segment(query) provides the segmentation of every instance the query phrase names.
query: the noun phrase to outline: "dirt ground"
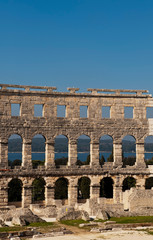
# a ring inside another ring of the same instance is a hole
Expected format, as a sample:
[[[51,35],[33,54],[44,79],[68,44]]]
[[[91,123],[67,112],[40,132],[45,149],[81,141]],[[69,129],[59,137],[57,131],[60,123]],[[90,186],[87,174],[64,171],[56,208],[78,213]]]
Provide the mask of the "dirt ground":
[[[112,240],[153,240],[153,235],[148,234],[146,231],[130,230],[119,230],[121,229],[109,231],[101,233],[93,233],[89,232],[89,230],[76,227],[72,226],[65,226],[67,230],[69,230],[73,232],[73,234],[68,234],[60,236],[48,237],[44,237],[44,235],[41,239],[39,235],[39,238],[34,237],[33,240],[35,239],[36,240],[83,240],[81,239],[88,240],[101,240],[105,239]],[[32,240],[31,238],[30,240]]]
[[[86,233],[74,234],[61,236],[51,237],[34,238],[32,239],[39,240],[75,240],[83,240],[81,239],[88,240],[101,240],[105,239],[114,240],[153,240],[153,235],[150,235],[142,231],[119,231],[115,232],[99,233]]]

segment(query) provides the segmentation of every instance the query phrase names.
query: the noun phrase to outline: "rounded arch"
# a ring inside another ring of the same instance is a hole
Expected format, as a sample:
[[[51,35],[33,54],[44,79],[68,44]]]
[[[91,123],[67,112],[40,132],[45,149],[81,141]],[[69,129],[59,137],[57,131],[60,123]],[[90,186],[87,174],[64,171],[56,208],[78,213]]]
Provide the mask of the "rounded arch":
[[[129,176],[127,177],[123,180],[122,189],[123,192],[127,190],[130,190],[131,188],[136,186],[136,179],[132,177]]]
[[[37,178],[33,180],[32,185],[32,202],[38,201],[42,201],[45,200],[45,187],[46,183],[44,179],[42,178]]]
[[[153,165],[153,135],[151,135],[147,136],[144,140],[144,148],[145,154],[144,158],[145,158],[146,165]]]
[[[63,177],[64,178],[60,178],[56,180],[55,185],[55,199],[62,199],[60,200],[64,199],[68,199],[68,179]]]
[[[113,137],[110,135],[105,135],[107,134],[103,135],[99,138],[99,157],[100,165],[101,165],[105,164],[103,163],[107,161],[108,162],[113,162]]]
[[[82,177],[78,179],[78,199],[89,199],[90,197],[90,185],[91,181],[89,177]]]
[[[11,180],[8,184],[8,203],[11,202],[21,202],[22,200],[22,187],[23,185],[21,180],[17,178],[15,178]]]
[[[45,146],[46,139],[43,135],[39,134],[37,134],[33,136],[32,141],[31,147],[32,153],[32,162],[33,168],[37,168],[38,165],[44,165],[45,161],[45,149],[46,151]]]
[[[123,167],[127,166],[127,165],[131,166],[135,165],[136,159],[136,138],[134,136],[130,135],[127,135],[123,137],[122,142],[122,155]]]
[[[79,136],[77,140],[77,165],[89,165],[90,163],[90,142],[91,140],[89,136],[87,135],[82,134],[82,135]]]
[[[10,168],[14,168],[16,166],[21,166],[22,164],[22,146],[23,140],[21,136],[21,135],[14,133],[16,134],[11,134],[8,139],[8,165],[12,167]]]
[[[43,132],[39,131],[35,131],[37,132],[33,132],[31,135],[31,139],[35,138],[36,137],[42,137],[46,140],[44,141],[47,141],[47,137],[46,136]]]
[[[110,177],[104,177],[100,182],[100,197],[111,198],[113,198],[113,185],[114,183],[112,178]]]
[[[55,164],[56,166],[63,165],[67,165],[68,159],[68,137],[65,135],[57,135],[55,138],[54,151],[55,149],[54,153],[55,151]]]
[[[153,188],[153,177],[150,177],[146,179],[145,182],[145,189],[149,189]]]

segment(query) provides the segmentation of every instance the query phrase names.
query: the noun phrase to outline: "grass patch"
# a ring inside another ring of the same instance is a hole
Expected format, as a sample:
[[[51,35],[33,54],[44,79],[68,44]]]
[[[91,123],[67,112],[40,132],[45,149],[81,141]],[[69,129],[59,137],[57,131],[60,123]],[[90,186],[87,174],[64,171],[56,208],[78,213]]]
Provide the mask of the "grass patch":
[[[102,223],[107,221],[105,220],[100,219],[96,219],[92,221],[97,222],[102,222]]]
[[[79,227],[79,224],[85,223],[89,223],[89,221],[85,221],[81,219],[77,219],[79,220],[61,220],[60,223],[66,225],[71,226],[75,226]]]
[[[11,227],[0,227],[0,232],[9,232],[22,231],[26,230],[26,227],[18,226],[15,226]]]
[[[54,223],[50,222],[36,222],[32,223],[26,226],[20,226],[4,227],[0,227],[0,232],[12,232],[23,231],[30,230],[27,228],[31,227],[35,227],[43,230],[44,229],[48,228],[49,229],[52,227],[56,227],[56,225]]]
[[[153,235],[153,231],[149,230],[147,230],[147,232],[148,234]]]
[[[153,223],[153,216],[137,216],[133,217],[123,217],[117,218],[113,217],[108,220],[112,221],[117,221],[115,222],[120,224],[133,223]]]

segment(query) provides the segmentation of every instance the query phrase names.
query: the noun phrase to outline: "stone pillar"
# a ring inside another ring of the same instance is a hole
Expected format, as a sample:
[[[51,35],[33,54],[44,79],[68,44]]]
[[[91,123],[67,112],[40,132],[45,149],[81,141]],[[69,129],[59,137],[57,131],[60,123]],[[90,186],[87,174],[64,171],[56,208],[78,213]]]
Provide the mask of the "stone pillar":
[[[90,192],[90,199],[95,198],[96,198],[96,199],[100,197],[100,184],[94,184],[90,186],[91,191]]]
[[[114,178],[113,193],[113,199],[115,204],[120,203],[121,203],[122,197],[122,178],[121,180],[119,176],[116,176],[115,180]]]
[[[31,144],[31,140],[25,140],[23,141],[22,152],[22,166],[26,168],[32,167],[32,160],[31,151],[32,153],[31,148],[32,148]]]
[[[50,142],[46,142],[45,153],[45,165],[48,169],[48,167],[53,167],[55,166],[55,162],[54,157],[55,157],[54,146],[54,141]]]
[[[22,208],[24,208],[29,207],[32,202],[32,186],[23,186],[22,191]]]
[[[69,140],[68,149],[68,166],[75,166],[77,161],[77,141],[75,141]]]
[[[114,162],[114,167],[122,167],[122,163],[123,165],[122,160],[122,143],[113,143],[113,148]]]
[[[0,168],[7,168],[8,166],[8,142],[7,141],[5,142],[6,141],[1,141],[0,144]]]
[[[114,184],[113,189],[113,197],[114,203],[117,203],[115,204],[120,203],[121,203],[122,190],[122,186],[120,186],[116,185],[116,187]]]
[[[55,186],[52,184],[47,184],[45,187],[45,206],[50,206],[55,204],[54,194],[55,192]]]
[[[90,145],[90,166],[93,167],[93,166],[98,167],[100,166],[99,161],[99,142],[91,142]]]
[[[136,165],[135,163],[136,166],[141,168],[145,168],[146,166],[144,159],[144,143],[136,143]]]
[[[77,203],[78,191],[78,186],[73,183],[70,182],[68,188],[68,205],[73,206],[75,206],[75,203]]]
[[[2,186],[0,188],[0,207],[7,206],[8,204],[8,187]]]

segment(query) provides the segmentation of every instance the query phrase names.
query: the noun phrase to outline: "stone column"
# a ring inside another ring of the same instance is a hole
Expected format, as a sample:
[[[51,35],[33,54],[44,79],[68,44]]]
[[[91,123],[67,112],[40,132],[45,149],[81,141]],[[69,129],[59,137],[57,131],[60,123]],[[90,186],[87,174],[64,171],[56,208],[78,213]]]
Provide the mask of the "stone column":
[[[123,165],[122,160],[122,143],[113,143],[113,148],[114,162],[114,167],[122,167],[122,163]]]
[[[32,202],[32,186],[23,186],[22,191],[22,207],[24,208],[29,207]]]
[[[1,141],[0,144],[0,168],[7,168],[8,166],[8,141]]]
[[[96,166],[94,167],[99,167],[100,166],[99,161],[99,142],[91,142],[90,145],[90,166],[92,167]]]
[[[90,192],[90,199],[95,198],[96,198],[96,199],[100,197],[100,184],[94,184],[90,186],[91,191]]]
[[[77,141],[69,140],[68,149],[68,166],[75,166],[77,161]]]
[[[70,181],[68,188],[68,205],[73,206],[75,206],[76,202],[77,204],[78,191],[78,187],[75,183],[71,183]]]
[[[121,203],[122,187],[123,186],[116,186],[118,185],[115,186],[114,184],[113,189],[113,195],[114,203]]]
[[[26,168],[32,167],[32,160],[31,151],[32,153],[31,148],[32,148],[31,144],[31,140],[27,140],[29,139],[23,141],[22,152],[22,166]]]
[[[117,203],[115,204],[120,203],[121,203],[122,195],[122,181],[121,183],[122,179],[121,180],[119,176],[118,176],[116,176],[115,180],[114,178],[113,193],[113,197],[114,203]]]
[[[54,141],[48,142],[47,140],[45,150],[45,165],[48,169],[48,167],[53,167],[55,166],[55,162],[54,157],[55,157],[54,146]]]
[[[54,194],[55,192],[55,186],[52,184],[47,184],[45,187],[45,206],[50,206],[55,204]]]
[[[144,143],[136,143],[136,165],[135,163],[136,166],[141,168],[145,168],[146,166],[144,159]]]
[[[1,207],[9,205],[8,204],[8,187],[2,186],[0,188],[0,205]]]

